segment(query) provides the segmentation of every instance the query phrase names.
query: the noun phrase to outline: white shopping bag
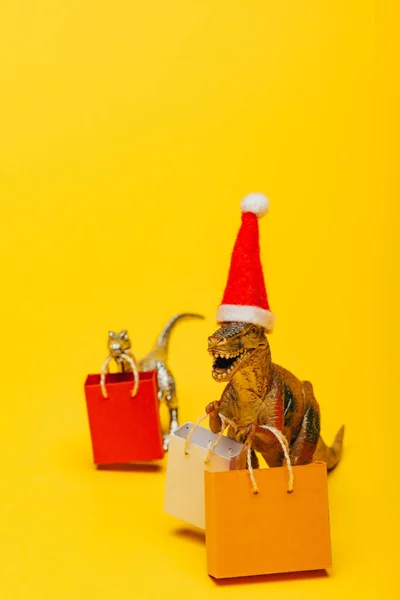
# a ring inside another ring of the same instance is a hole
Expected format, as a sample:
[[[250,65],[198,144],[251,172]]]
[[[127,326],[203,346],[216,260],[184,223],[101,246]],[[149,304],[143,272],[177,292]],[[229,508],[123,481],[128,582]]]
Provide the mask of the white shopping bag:
[[[224,436],[220,436],[203,427],[196,427],[187,445],[185,441],[193,427],[192,423],[185,423],[171,435],[169,446],[164,509],[167,513],[205,530],[204,469],[215,472],[245,468],[246,458],[242,451],[243,445]],[[211,445],[215,444],[219,437],[219,442],[211,454],[208,451]]]

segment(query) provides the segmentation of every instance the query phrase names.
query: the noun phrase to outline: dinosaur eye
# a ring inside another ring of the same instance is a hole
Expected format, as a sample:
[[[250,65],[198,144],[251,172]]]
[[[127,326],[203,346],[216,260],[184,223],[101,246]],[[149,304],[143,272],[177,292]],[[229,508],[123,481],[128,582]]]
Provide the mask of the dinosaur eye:
[[[253,336],[254,336],[257,334],[257,330],[256,327],[252,327],[249,331],[249,334]]]

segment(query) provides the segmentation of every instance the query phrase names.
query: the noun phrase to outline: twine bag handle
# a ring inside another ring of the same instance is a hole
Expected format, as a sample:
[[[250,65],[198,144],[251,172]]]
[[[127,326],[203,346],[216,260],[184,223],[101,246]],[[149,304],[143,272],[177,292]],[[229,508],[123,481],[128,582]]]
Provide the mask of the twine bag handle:
[[[276,437],[282,448],[284,455],[289,477],[287,491],[289,493],[293,492],[294,479],[293,468],[290,459],[287,440],[281,431],[277,428],[265,425],[260,427],[270,432]],[[211,444],[205,456],[204,460],[205,464],[209,462],[214,451],[220,442],[227,425],[230,425],[236,429],[237,429],[237,425],[232,421],[222,415],[219,415],[222,423],[220,431],[217,436],[216,440]],[[252,485],[253,493],[258,494],[259,492],[253,468],[251,464],[251,446],[249,446],[247,452],[247,467]],[[184,445],[184,453],[189,456],[190,453],[189,447],[191,438],[194,432],[206,418],[208,416],[207,413],[199,418],[193,426],[186,439]]]
[[[288,482],[287,492],[289,493],[293,492],[293,487],[294,479],[293,470],[289,454],[288,448],[288,444],[287,440],[280,430],[276,428],[264,425],[266,426],[261,426],[261,428],[271,432],[275,436],[279,442],[282,448],[285,457],[285,461],[289,475]],[[249,472],[250,477],[254,494],[259,494],[257,483],[255,477],[253,468],[251,464],[251,446],[249,446],[247,453],[247,468]]]
[[[216,439],[209,447],[204,459],[205,463],[209,462],[213,453],[215,449],[219,444],[227,425],[231,423],[230,420],[221,415],[219,415],[222,422],[221,428],[218,434]],[[184,443],[184,451],[185,455],[190,455],[190,450],[189,448],[191,439],[195,431],[200,425],[209,415],[205,413],[194,423]]]
[[[195,431],[200,425],[207,417],[207,413],[205,413],[194,423],[184,443],[184,451],[185,455],[189,455],[190,453],[189,447],[190,443],[190,441]]]
[[[122,353],[121,358],[125,359],[130,365],[132,369],[133,375],[133,386],[131,394],[131,397],[135,397],[137,394],[139,386],[139,375],[136,360],[132,354]],[[109,364],[112,359],[111,355],[107,357],[104,362],[101,370],[100,383],[102,394],[104,398],[108,398],[108,395],[106,387],[106,375],[108,371]]]

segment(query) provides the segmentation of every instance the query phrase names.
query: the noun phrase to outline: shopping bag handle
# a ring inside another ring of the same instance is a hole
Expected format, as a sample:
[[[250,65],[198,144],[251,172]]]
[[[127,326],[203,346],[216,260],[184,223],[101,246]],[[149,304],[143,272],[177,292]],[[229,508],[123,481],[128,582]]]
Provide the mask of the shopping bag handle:
[[[204,459],[205,464],[209,462],[213,453],[215,449],[219,444],[226,428],[230,421],[222,415],[219,415],[221,422],[221,428],[214,442],[209,447]],[[185,440],[184,447],[184,451],[185,455],[189,455],[190,453],[189,447],[191,438],[194,432],[200,425],[209,415],[206,413],[200,417],[192,427],[188,435]]]
[[[121,353],[121,358],[125,359],[130,365],[132,369],[133,375],[133,386],[131,394],[131,397],[135,397],[137,394],[139,386],[139,375],[137,366],[135,358],[133,356],[126,353]],[[100,383],[102,394],[104,398],[108,398],[108,393],[106,387],[106,375],[108,372],[108,366],[113,357],[109,356],[104,361],[101,371]]]
[[[289,493],[293,492],[294,475],[288,448],[289,448],[287,439],[279,429],[265,425],[260,427],[270,432],[276,437],[282,448],[284,455],[289,477],[287,491]],[[237,428],[237,426],[234,422],[220,414],[219,415],[221,422],[221,428],[216,439],[209,448],[204,459],[205,464],[209,462],[214,451],[220,442],[227,425]],[[259,492],[251,461],[251,445],[249,445],[247,452],[247,470],[248,470],[254,494],[258,494]],[[206,413],[200,417],[192,427],[184,443],[184,451],[185,455],[189,455],[190,453],[189,447],[191,438],[194,432],[206,418],[209,415]]]
[[[288,482],[287,492],[289,493],[293,492],[293,487],[294,479],[293,470],[289,454],[288,447],[288,443],[286,438],[280,430],[274,427],[269,426],[265,425],[266,426],[260,426],[261,428],[271,432],[277,439],[281,446],[284,454],[285,460],[289,475]],[[254,494],[259,494],[257,483],[255,477],[253,468],[251,464],[251,447],[249,444],[247,452],[247,468],[249,472],[250,477]]]
[[[203,415],[193,424],[193,425],[185,440],[184,445],[184,454],[189,456],[190,452],[189,447],[191,438],[195,431],[206,418],[208,416],[207,413]],[[222,432],[222,427],[221,430]]]

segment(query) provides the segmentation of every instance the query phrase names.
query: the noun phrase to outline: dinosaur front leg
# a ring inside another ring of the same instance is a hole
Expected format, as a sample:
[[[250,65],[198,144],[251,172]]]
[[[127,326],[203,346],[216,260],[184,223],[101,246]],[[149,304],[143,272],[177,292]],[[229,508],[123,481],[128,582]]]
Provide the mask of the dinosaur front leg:
[[[218,400],[208,404],[206,407],[206,412],[209,416],[209,422],[210,430],[214,433],[220,433],[222,425],[222,421],[220,417],[218,412],[221,406],[221,402]]]
[[[119,357],[115,357],[115,362],[118,368],[119,372],[123,372],[122,373],[125,371],[124,366],[124,362],[122,358],[118,356]]]
[[[209,424],[210,428],[213,433],[217,433],[221,432],[222,422],[220,415],[232,421],[234,421],[232,410],[232,405],[235,400],[235,394],[230,384],[227,385],[220,399],[210,403],[206,407],[206,412],[209,416]]]
[[[206,408],[206,411],[209,416],[209,422],[210,428],[213,433],[220,433],[222,426],[222,420],[218,412],[221,407],[221,401],[215,401],[208,404]],[[251,462],[253,469],[259,468],[259,463],[258,458],[253,448],[251,448]],[[237,428],[229,425],[226,435],[233,440],[237,439]],[[248,432],[248,428],[243,428],[247,430]]]
[[[312,462],[319,438],[320,432],[320,419],[319,408],[317,404],[313,404],[308,407],[305,413],[299,433],[290,448],[290,456],[293,465],[304,465]]]
[[[241,441],[244,445],[245,450],[249,447],[261,453],[269,467],[275,467],[282,466],[284,458],[284,454],[280,443],[276,437],[271,431],[264,429],[256,423],[253,423],[245,427],[238,428],[236,435],[237,441]]]

